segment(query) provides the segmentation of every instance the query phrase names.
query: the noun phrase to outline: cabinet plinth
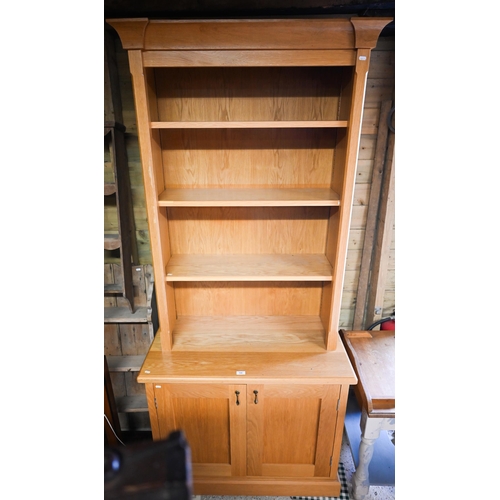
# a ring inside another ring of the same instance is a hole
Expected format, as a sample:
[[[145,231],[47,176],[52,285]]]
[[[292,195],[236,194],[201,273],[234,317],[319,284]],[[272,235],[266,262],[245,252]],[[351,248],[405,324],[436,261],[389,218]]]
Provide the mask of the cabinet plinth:
[[[118,33],[128,54],[134,92],[158,305],[160,330],[141,368],[137,381],[145,384],[154,440],[166,437],[174,428],[182,427],[192,448],[195,494],[314,495],[337,496],[341,490],[337,474],[348,389],[357,380],[338,336],[340,309],[363,106],[370,53],[383,27],[392,20],[385,18],[344,19],[168,21],[141,19],[108,20]]]

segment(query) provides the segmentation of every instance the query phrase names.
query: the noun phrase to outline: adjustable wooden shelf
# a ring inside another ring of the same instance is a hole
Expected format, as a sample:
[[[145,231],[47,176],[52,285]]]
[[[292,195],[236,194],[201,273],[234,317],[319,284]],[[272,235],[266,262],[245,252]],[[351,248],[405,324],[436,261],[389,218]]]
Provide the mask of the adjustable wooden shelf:
[[[146,387],[153,437],[160,440],[177,428],[183,429],[191,446],[195,494],[339,496],[340,488],[337,472],[349,385],[357,380],[337,334],[365,89],[371,51],[389,18],[167,21],[142,19],[107,20],[117,31],[128,54],[134,92],[157,296],[160,330],[137,377]]]

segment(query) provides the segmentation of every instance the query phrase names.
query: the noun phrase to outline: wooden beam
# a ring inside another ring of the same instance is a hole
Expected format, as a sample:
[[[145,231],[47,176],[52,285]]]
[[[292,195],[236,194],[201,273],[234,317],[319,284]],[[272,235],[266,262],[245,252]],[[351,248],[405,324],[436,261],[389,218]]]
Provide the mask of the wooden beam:
[[[353,326],[353,330],[363,330],[369,286],[370,273],[372,266],[372,259],[377,227],[377,216],[379,211],[382,183],[389,131],[388,124],[388,119],[392,105],[392,101],[385,101],[381,103],[379,116],[378,131],[372,176],[365,234],[355,308]]]
[[[395,137],[392,131],[389,136],[388,144],[388,150],[381,195],[381,202],[378,219],[377,239],[375,243],[369,294],[367,303],[366,320],[368,326],[374,322],[382,318],[384,298],[392,232],[395,218],[394,207],[395,162],[394,155],[394,147]]]
[[[116,59],[115,40],[109,31],[105,30],[104,72],[104,121],[107,122],[123,124],[123,120],[121,98],[118,71]]]

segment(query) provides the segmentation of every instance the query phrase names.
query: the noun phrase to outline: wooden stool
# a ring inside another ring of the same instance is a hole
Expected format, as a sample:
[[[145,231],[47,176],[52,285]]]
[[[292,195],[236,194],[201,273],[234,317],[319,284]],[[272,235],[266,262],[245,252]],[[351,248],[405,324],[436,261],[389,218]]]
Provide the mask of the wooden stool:
[[[340,334],[351,362],[358,378],[358,383],[354,388],[356,398],[362,410],[360,426],[361,430],[361,441],[359,449],[359,462],[352,480],[354,500],[361,500],[367,497],[370,485],[368,468],[373,455],[374,445],[380,434],[380,430],[395,430],[395,331],[348,331],[341,330]]]

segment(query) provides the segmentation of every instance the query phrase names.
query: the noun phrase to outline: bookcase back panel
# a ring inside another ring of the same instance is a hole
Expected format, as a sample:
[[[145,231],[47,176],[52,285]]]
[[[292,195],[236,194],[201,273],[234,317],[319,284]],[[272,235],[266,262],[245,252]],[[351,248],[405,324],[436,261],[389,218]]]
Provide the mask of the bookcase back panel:
[[[265,187],[270,188],[289,187],[330,187],[337,131],[333,129],[290,129],[181,129],[161,131],[162,159],[166,188],[199,187]]]
[[[286,253],[325,254],[330,207],[220,207],[194,208],[167,208],[171,248],[171,254],[257,254]]]
[[[331,67],[264,68],[155,68],[156,93],[159,121],[192,121],[299,120],[337,120],[340,100],[342,68]]]
[[[272,316],[307,315],[319,315],[322,290],[322,283],[300,282],[251,282],[184,282],[175,284],[175,299],[177,316],[189,315],[200,316],[245,315]]]

